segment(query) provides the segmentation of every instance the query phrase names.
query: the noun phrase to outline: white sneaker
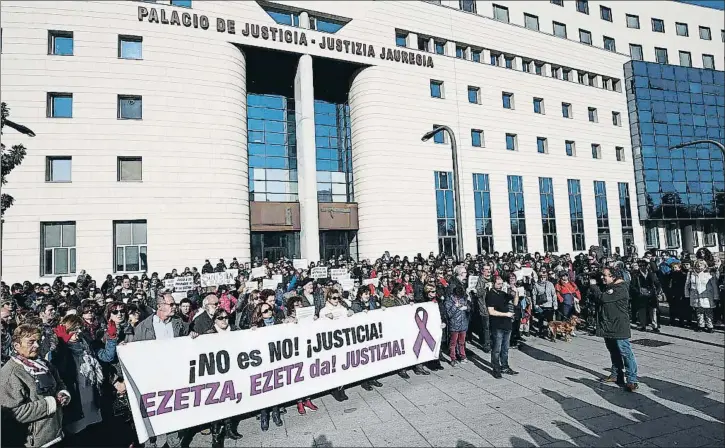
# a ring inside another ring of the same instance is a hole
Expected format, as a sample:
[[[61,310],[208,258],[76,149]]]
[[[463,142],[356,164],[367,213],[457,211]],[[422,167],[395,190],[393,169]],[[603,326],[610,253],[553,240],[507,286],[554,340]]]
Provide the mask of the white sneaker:
[[[466,358],[461,360],[460,359],[460,364],[466,364],[468,363],[468,359]]]
[[[577,336],[576,332],[574,331],[572,331],[571,334],[571,336]]]

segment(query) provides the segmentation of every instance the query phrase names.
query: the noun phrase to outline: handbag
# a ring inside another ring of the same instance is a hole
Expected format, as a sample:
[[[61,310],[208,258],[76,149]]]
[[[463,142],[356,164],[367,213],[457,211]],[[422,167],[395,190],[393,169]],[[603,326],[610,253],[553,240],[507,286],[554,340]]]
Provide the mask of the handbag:
[[[581,313],[581,308],[578,301],[575,301],[574,304],[574,308],[576,313],[579,314]]]

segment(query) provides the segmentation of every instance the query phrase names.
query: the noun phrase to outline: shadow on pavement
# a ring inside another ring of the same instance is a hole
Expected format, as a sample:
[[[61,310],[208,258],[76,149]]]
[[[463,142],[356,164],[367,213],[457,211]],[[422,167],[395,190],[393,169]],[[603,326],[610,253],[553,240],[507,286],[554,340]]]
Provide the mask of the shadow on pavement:
[[[568,361],[560,357],[536,348],[532,346],[524,344],[521,344],[518,351],[527,355],[537,360],[556,363],[572,369],[580,370],[589,374],[597,378],[603,378],[604,375],[591,369],[579,365]]]

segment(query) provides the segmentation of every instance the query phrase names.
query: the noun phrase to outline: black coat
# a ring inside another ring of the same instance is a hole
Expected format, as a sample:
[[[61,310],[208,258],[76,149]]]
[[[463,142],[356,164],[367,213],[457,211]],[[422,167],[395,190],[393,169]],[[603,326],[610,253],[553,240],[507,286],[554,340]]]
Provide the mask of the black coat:
[[[635,306],[635,308],[641,308],[646,306],[657,307],[657,296],[662,290],[660,283],[654,272],[649,271],[645,277],[640,270],[637,274],[633,275],[630,284],[630,295]]]
[[[214,324],[213,319],[206,310],[202,309],[199,315],[192,320],[190,326],[190,330],[195,332],[199,334],[205,334],[213,328]]]
[[[623,282],[615,284],[604,285],[603,290],[593,285],[590,291],[590,296],[594,299],[597,309],[597,322],[596,335],[603,338],[622,339],[627,339],[631,337],[630,321],[629,316],[629,291],[627,283]]]

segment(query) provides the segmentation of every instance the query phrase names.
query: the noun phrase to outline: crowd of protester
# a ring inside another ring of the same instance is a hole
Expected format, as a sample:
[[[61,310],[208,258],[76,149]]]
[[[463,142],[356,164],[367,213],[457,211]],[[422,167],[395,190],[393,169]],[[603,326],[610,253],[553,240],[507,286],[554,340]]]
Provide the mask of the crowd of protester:
[[[235,258],[228,267],[222,259],[214,267],[207,259],[201,270],[186,268],[163,275],[111,276],[98,281],[82,271],[75,282],[66,283],[59,277],[51,284],[30,283],[2,284],[1,322],[2,326],[2,360],[0,397],[4,446],[50,446],[61,441],[69,446],[136,444],[125,383],[116,352],[118,344],[178,337],[202,337],[209,334],[297,322],[298,311],[313,306],[313,319],[343,319],[353,314],[414,303],[437,302],[445,326],[440,360],[391,373],[408,379],[410,371],[417,375],[467,362],[466,342],[473,342],[490,355],[494,378],[518,374],[510,365],[507,352],[530,337],[552,338],[548,323],[567,320],[576,314],[580,319],[579,331],[606,333],[612,330],[606,316],[596,316],[604,295],[616,292],[629,303],[628,315],[640,330],[659,332],[663,320],[658,313],[663,303],[669,304],[669,323],[708,332],[723,319],[724,263],[704,248],[693,254],[645,253],[643,257],[608,255],[594,246],[589,252],[576,255],[498,253],[466,256],[460,262],[444,255],[401,257],[386,253],[374,262],[339,258],[296,269],[291,259],[262,260],[241,264]],[[167,435],[168,446],[187,446],[196,432],[210,432],[214,447],[223,446],[225,439],[238,440],[240,416]],[[202,288],[200,275],[229,269],[239,270],[234,284]],[[346,268],[354,284],[309,277],[312,267]],[[270,425],[283,426],[282,414],[288,406],[274,406],[256,413],[264,432]],[[195,286],[181,299],[164,286],[164,280],[191,275]],[[250,278],[254,267],[265,267],[266,278],[282,276],[275,288],[262,289],[262,278]],[[317,409],[312,397],[302,397],[289,407],[303,415]],[[367,391],[384,386],[377,378],[367,379],[359,385]],[[347,385],[330,392],[337,401],[345,401]]]

